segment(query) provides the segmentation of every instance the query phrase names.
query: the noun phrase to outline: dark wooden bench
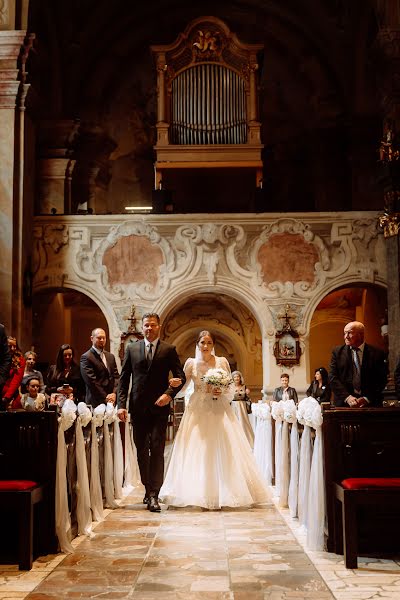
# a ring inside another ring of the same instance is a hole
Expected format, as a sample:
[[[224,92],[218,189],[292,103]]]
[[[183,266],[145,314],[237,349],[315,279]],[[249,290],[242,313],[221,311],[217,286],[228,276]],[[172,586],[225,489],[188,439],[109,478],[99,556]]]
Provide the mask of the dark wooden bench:
[[[344,560],[346,568],[353,569],[358,567],[357,557],[358,553],[358,508],[362,506],[372,506],[376,505],[387,506],[398,506],[400,503],[400,478],[348,478],[339,483],[335,483],[334,487],[336,499],[341,503],[342,509],[342,520]]]
[[[33,554],[40,555],[57,552],[57,540],[55,532],[55,482],[57,450],[57,415],[53,412],[33,412],[17,411],[15,412],[0,412],[0,509],[3,521],[0,539],[0,562],[17,562],[22,570],[32,569]]]
[[[328,530],[326,545],[328,551],[344,555],[347,568],[357,568],[357,554],[384,554],[398,551],[397,537],[400,533],[400,516],[398,512],[398,502],[400,498],[400,489],[392,488],[388,490],[387,478],[400,478],[400,464],[398,459],[400,452],[400,408],[369,408],[357,409],[324,407],[323,435],[324,439],[324,460]]]

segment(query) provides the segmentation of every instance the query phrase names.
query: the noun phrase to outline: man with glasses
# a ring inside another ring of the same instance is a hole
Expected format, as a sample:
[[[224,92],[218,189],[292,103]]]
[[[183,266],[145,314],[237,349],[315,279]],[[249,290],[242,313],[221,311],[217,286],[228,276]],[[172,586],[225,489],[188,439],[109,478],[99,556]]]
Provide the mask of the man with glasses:
[[[374,347],[364,342],[364,323],[354,321],[346,324],[344,331],[344,345],[333,348],[329,371],[329,380],[334,396],[335,406],[359,408],[370,406],[382,406],[382,392],[387,382],[387,367],[383,350]]]

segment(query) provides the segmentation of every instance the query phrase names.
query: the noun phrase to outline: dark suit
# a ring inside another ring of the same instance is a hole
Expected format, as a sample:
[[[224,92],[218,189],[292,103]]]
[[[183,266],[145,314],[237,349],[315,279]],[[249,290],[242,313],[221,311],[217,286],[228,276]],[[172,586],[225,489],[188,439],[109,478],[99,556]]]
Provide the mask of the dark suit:
[[[157,496],[163,480],[164,470],[164,451],[167,423],[170,410],[170,404],[160,407],[154,404],[160,396],[165,393],[173,398],[182,387],[172,388],[169,385],[170,374],[181,379],[183,384],[186,379],[178,356],[175,347],[163,341],[159,341],[155,349],[151,365],[148,365],[145,354],[145,341],[129,342],[125,353],[118,390],[118,408],[127,408],[128,393],[129,385],[132,378],[132,387],[129,400],[129,409],[133,426],[133,434],[137,452],[142,482],[146,489],[146,494]]]
[[[86,387],[86,394],[85,399],[86,403],[94,408],[103,403],[107,404],[106,396],[111,393],[115,393],[118,385],[119,375],[114,355],[106,351],[104,353],[107,363],[107,368],[98,353],[92,347],[80,357],[80,371]]]
[[[290,387],[287,388],[288,398],[292,400],[297,404],[298,402],[298,398],[297,393],[295,388],[288,386]],[[276,401],[281,401],[282,399],[284,388],[282,387],[276,387],[273,393],[273,400]]]
[[[394,377],[396,394],[398,398],[399,401],[400,399],[400,355],[397,361],[394,373]]]
[[[0,401],[2,397],[2,392],[5,381],[9,378],[11,361],[11,356],[9,352],[7,337],[4,325],[0,324]]]
[[[333,349],[329,370],[329,382],[334,395],[334,402],[335,406],[349,406],[344,402],[349,395],[358,396],[367,398],[371,406],[380,406],[382,403],[382,392],[387,382],[387,370],[384,352],[370,345],[365,344],[363,354],[361,368],[361,394],[355,394],[353,384],[353,366],[352,351],[350,347],[346,345],[338,346]]]

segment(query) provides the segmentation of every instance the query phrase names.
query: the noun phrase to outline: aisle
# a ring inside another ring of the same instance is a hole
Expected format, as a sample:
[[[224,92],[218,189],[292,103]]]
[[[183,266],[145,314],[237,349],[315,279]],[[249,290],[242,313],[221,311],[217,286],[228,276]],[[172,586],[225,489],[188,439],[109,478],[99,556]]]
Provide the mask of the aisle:
[[[94,539],[81,541],[74,554],[67,557],[27,598],[33,600],[72,598],[95,598],[145,600],[159,599],[206,600],[258,600],[270,598],[275,600],[313,598],[320,600],[333,598],[326,585],[273,505],[247,510],[239,509],[210,512],[197,509],[169,509],[157,514],[149,513],[141,503],[141,496],[126,497],[120,508],[109,513],[105,521],[96,527]]]
[[[304,553],[303,546],[305,537],[296,521],[292,520],[287,509],[277,509],[273,505],[247,510],[228,510],[209,512],[193,509],[162,510],[161,514],[150,514],[141,503],[142,495],[135,494],[123,500],[119,509],[109,511],[104,522],[97,524],[94,539],[79,538],[73,541],[75,554],[40,557],[30,572],[20,572],[15,565],[0,566],[0,600],[88,599],[175,600],[283,600],[330,599],[345,600],[400,599],[400,561],[360,558],[358,570],[345,570],[342,556],[320,552]]]

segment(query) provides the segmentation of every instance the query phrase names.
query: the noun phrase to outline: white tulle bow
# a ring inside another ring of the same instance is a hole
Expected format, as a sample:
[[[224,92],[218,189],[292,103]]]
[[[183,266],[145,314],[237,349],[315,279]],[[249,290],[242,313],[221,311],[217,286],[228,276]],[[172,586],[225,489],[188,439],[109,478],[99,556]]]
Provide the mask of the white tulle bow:
[[[82,427],[86,427],[90,421],[92,417],[92,413],[91,411],[85,402],[80,402],[77,407],[78,415],[80,416],[81,422]]]
[[[272,418],[277,421],[281,421],[281,423],[284,419],[284,402],[282,401],[278,402],[274,401],[272,403],[271,412]]]
[[[104,421],[106,407],[105,404],[99,404],[94,410],[92,419],[96,427],[100,427],[103,425]]]

